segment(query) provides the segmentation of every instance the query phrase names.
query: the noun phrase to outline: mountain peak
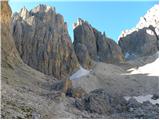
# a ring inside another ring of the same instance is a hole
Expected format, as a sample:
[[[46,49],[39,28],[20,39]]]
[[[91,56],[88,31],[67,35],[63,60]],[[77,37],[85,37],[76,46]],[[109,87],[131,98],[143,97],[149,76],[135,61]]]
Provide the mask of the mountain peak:
[[[99,61],[107,63],[114,63],[123,62],[123,56],[120,48],[113,40],[106,37],[105,32],[103,32],[103,33],[97,30],[96,28],[92,27],[92,25],[86,21],[83,20],[79,18],[75,24],[74,33],[74,46],[77,57],[80,63],[83,67],[87,69],[91,68],[93,64],[92,60],[97,61]]]
[[[118,39],[120,40],[121,37],[124,37],[128,35],[129,34],[133,33],[135,31],[139,31],[137,30],[142,29],[146,27],[153,26],[155,28],[156,34],[159,34],[159,20],[158,16],[159,18],[160,8],[159,10],[160,6],[159,4],[157,4],[155,5],[150,9],[148,10],[144,16],[140,17],[140,19],[138,23],[135,27],[131,28],[132,29],[122,31],[122,32]]]
[[[24,19],[25,19],[29,16],[29,12],[26,8],[25,5],[20,11],[19,15]]]
[[[23,13],[23,17],[27,18],[24,19],[18,18],[20,16],[13,16],[12,27],[12,32],[14,40],[15,40],[17,49],[23,61],[30,66],[35,69],[48,75],[52,75],[60,79],[65,79],[73,72],[80,67],[76,56],[73,50],[73,49],[70,37],[68,33],[67,27],[67,23],[65,23],[62,15],[58,13],[55,13],[55,11],[53,7],[41,4],[28,12],[25,8],[23,8],[21,14]],[[29,13],[28,17],[25,16]],[[24,46],[26,47],[21,47]]]
[[[33,14],[34,13],[48,13],[49,11],[56,12],[55,7],[50,6],[42,4],[39,4],[38,6],[31,10]]]
[[[74,23],[73,28],[74,29],[80,25],[84,24],[84,23],[88,24],[89,23],[81,18],[78,18],[76,22]]]
[[[159,23],[159,19],[158,19],[160,11],[159,6],[160,8],[160,5],[158,4],[154,5],[151,9],[148,10],[146,14],[142,17],[141,17],[139,22],[136,26],[136,28],[140,28],[139,29],[146,27],[149,27],[151,24],[154,28],[155,26],[156,28]]]
[[[122,31],[122,32],[119,38],[119,44],[122,50],[126,57],[126,59],[132,59],[138,57],[144,56],[151,55],[157,52],[159,49],[158,40],[159,42],[159,20],[160,6],[159,4],[155,4],[151,9],[149,9],[143,17],[140,17],[140,20],[137,25],[133,28],[129,30]]]

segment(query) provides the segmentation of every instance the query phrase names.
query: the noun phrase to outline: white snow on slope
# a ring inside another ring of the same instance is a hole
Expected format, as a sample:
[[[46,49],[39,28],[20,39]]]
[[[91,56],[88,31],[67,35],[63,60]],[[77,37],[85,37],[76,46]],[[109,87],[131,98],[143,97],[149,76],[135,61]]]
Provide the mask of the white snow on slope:
[[[133,68],[128,70],[130,73],[131,74],[148,74],[148,76],[159,76],[160,74],[160,69],[159,71],[160,63],[160,59],[159,58],[154,61],[155,62],[150,63],[138,68],[138,69]]]
[[[128,101],[131,97],[132,98],[136,99],[137,102],[142,103],[146,101],[148,101],[152,103],[153,104],[157,104],[155,103],[159,104],[159,99],[155,100],[152,99],[152,96],[154,95],[149,95],[151,94],[144,96],[132,96],[134,97],[127,96],[123,97]]]
[[[91,72],[85,69],[80,66],[80,69],[76,72],[70,76],[70,80],[75,80],[83,76],[85,76],[89,74]]]

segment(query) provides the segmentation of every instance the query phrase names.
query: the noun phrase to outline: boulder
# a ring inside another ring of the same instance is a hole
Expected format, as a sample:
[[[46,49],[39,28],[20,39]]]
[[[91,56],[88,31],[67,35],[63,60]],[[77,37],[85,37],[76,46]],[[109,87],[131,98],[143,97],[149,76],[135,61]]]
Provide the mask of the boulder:
[[[20,12],[19,13],[15,13],[12,18],[12,33],[14,40],[16,44],[16,47],[20,55],[20,56],[25,63],[35,69],[48,75],[52,75],[59,79],[66,79],[74,72],[79,68],[79,64],[72,45],[71,39],[68,33],[67,26],[62,15],[56,13],[55,8],[45,5],[40,5],[29,11],[25,8],[22,8]]]
[[[69,89],[68,90],[66,94],[68,96],[76,98],[82,98],[85,94],[86,96],[86,91],[84,90],[80,87],[74,88],[73,87]]]
[[[67,93],[71,88],[72,90],[72,81],[70,80],[60,80],[62,81],[58,81],[54,83],[53,84],[51,87],[52,90],[60,91],[64,93]]]
[[[152,99],[155,100],[159,99],[159,94],[153,94]]]
[[[127,101],[124,98],[124,97],[118,94],[113,94],[109,92],[104,89],[97,89],[92,91],[88,94],[87,94],[81,98],[77,98],[74,103],[75,107],[82,111],[82,112],[87,111],[88,113],[97,114],[101,115],[110,116],[115,119],[121,118],[125,119],[130,118],[135,119],[157,119],[159,114],[159,105],[156,105],[152,104],[148,101],[141,103],[137,102],[136,99],[132,98]]]
[[[102,89],[97,89],[93,91],[83,97],[81,98],[83,99],[78,99],[75,101],[75,105],[78,109],[83,110],[85,110],[91,113],[106,114],[108,114],[116,112],[122,112],[127,109],[126,104],[127,106],[127,102],[122,96],[118,95],[115,95],[109,94],[106,90]]]

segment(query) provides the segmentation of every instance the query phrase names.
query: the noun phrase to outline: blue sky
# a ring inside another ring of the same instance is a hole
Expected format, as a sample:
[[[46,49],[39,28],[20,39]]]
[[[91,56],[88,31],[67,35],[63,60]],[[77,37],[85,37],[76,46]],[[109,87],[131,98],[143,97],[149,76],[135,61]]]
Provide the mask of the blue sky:
[[[72,26],[74,22],[76,22],[77,18],[81,18],[88,21],[91,25],[100,31],[103,32],[105,31],[107,36],[117,41],[118,37],[123,30],[132,28],[133,27],[137,24],[141,16],[143,16],[146,12],[149,9],[153,6],[158,3],[158,0],[145,0],[139,1],[141,0],[133,1],[135,0],[130,1],[125,0],[121,1],[118,0],[114,1],[108,1],[102,0],[98,2],[93,0],[86,2],[75,1],[69,0],[71,1],[66,2],[62,0],[59,3],[58,0],[53,1],[49,0],[45,0],[48,2],[45,2],[41,0],[38,2],[34,0],[23,0],[23,2],[18,0],[10,0],[9,3],[13,12],[18,11],[20,11],[21,8],[25,6],[29,10],[35,7],[39,4],[45,4],[56,7],[56,12],[61,14],[64,16],[64,20],[67,22],[68,26],[69,33],[73,41],[73,31]]]

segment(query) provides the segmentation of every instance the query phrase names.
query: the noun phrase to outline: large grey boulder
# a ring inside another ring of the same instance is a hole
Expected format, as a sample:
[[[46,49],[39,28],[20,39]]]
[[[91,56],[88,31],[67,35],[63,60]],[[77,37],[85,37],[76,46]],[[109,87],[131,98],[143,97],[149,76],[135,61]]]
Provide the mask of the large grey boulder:
[[[75,106],[79,109],[83,111],[84,110],[89,111],[87,112],[102,114],[113,114],[115,112],[122,112],[127,110],[126,104],[127,106],[127,101],[121,96],[117,94],[117,95],[115,94],[113,95],[107,92],[106,90],[102,89],[97,89],[93,91],[86,95],[81,99],[77,99],[75,102]]]
[[[94,61],[99,61],[103,62],[110,63],[122,62],[123,60],[123,56],[121,50],[121,48],[111,39],[106,37],[104,32],[104,34],[103,34],[91,26],[88,22],[83,20],[79,18],[77,22],[77,23],[74,24],[74,48],[79,61],[80,61],[81,65],[86,68],[90,66],[89,63],[86,64],[87,61],[85,60],[90,59]],[[82,57],[83,56],[79,53],[83,51],[83,54],[86,54]]]
[[[119,43],[118,41],[120,48],[121,46],[122,51],[124,54],[126,59],[138,58],[137,57],[152,55],[158,51],[159,51],[159,16],[160,8],[159,10],[159,5],[156,5],[149,10],[147,12],[144,16],[145,17],[141,17],[140,20],[136,26],[136,27],[129,30],[126,30],[122,32],[119,38]]]
[[[22,8],[20,12],[19,13],[15,13],[12,18],[12,33],[16,46],[21,57],[24,62],[33,68],[42,72],[48,75],[52,75],[59,79],[65,79],[71,75],[69,74],[71,74],[79,68],[79,64],[72,45],[70,37],[68,33],[67,27],[67,23],[65,22],[64,21],[63,16],[57,13],[56,14],[55,8],[48,6],[44,5],[40,5],[29,11],[25,8]]]

